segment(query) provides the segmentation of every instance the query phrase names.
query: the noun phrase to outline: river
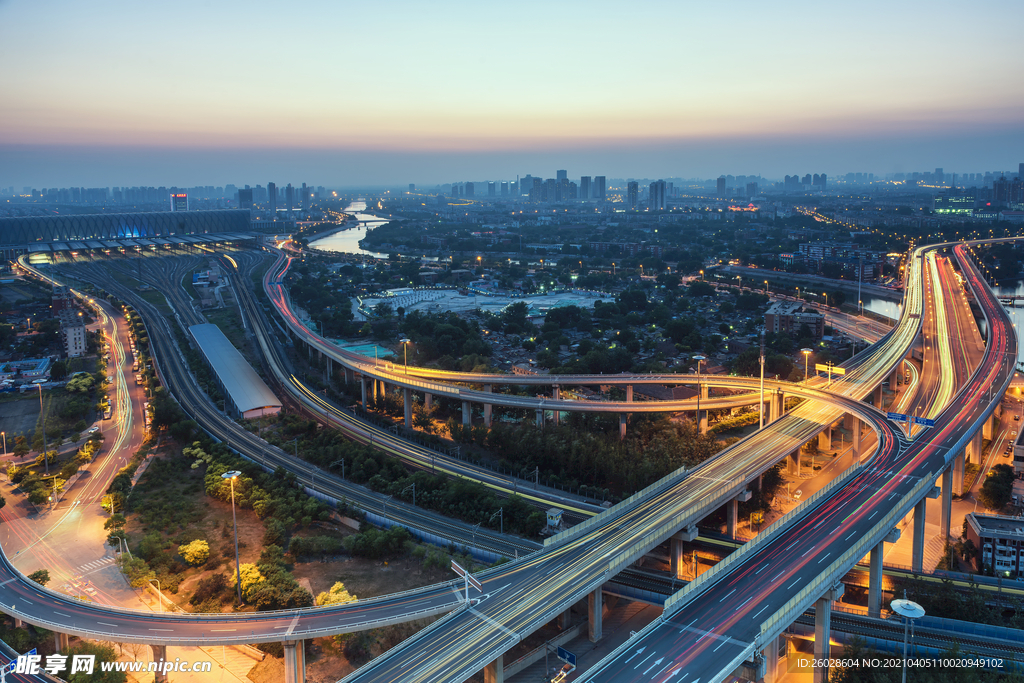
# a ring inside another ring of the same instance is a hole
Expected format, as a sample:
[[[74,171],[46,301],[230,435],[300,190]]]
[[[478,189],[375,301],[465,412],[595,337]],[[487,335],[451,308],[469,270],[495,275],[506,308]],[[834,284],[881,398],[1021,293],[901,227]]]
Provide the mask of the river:
[[[362,254],[377,258],[387,258],[389,254],[383,254],[366,250],[360,247],[359,243],[365,236],[368,229],[388,223],[389,219],[381,218],[372,214],[364,213],[366,206],[365,201],[359,200],[350,203],[343,211],[347,214],[352,215],[355,219],[366,223],[361,223],[356,227],[341,230],[333,234],[315,241],[309,245],[313,248],[337,252]]]

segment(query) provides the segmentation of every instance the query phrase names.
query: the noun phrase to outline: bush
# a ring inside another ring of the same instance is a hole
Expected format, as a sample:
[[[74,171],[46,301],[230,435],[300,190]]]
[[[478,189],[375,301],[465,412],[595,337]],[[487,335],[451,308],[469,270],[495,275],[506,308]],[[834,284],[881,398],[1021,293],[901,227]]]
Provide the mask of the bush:
[[[205,564],[209,557],[210,551],[208,542],[202,539],[197,539],[187,544],[179,546],[178,553],[190,566],[199,566]]]
[[[199,581],[193,594],[188,601],[192,605],[200,605],[220,597],[228,586],[228,579],[222,574],[215,574]]]
[[[385,531],[372,528],[344,539],[343,545],[350,554],[371,559],[380,559],[388,557],[394,557],[404,553],[406,541],[412,540],[411,534],[405,527],[394,526]]]

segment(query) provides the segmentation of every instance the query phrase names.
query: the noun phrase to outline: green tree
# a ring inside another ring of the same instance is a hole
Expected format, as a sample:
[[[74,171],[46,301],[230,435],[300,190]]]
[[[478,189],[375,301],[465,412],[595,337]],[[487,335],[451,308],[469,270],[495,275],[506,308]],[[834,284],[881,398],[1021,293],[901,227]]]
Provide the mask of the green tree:
[[[1014,474],[1011,466],[1004,464],[997,464],[991,470],[982,485],[979,495],[979,501],[989,509],[999,511],[1009,503],[1012,495]]]
[[[93,655],[96,663],[91,673],[79,672],[67,675],[65,679],[69,683],[124,683],[128,680],[126,673],[119,671],[105,671],[100,667],[99,662],[110,662],[118,659],[113,647],[87,641],[81,641],[64,652],[68,657],[67,663],[72,662],[74,655]],[[72,668],[68,665],[68,671]]]
[[[210,552],[208,541],[201,539],[196,539],[187,544],[179,546],[178,551],[179,555],[191,566],[199,566],[205,564],[209,558]]]
[[[126,522],[126,519],[124,515],[120,513],[113,513],[104,523],[104,529],[108,530],[119,529],[125,526]]]
[[[249,563],[243,563],[238,570],[241,577],[241,588],[243,600],[247,602],[252,602],[254,598],[257,587],[260,583],[265,581],[265,578],[255,564]],[[237,584],[237,576],[232,585],[233,589]]]
[[[44,569],[40,569],[28,575],[29,579],[44,586],[49,582],[50,578],[48,571]]]

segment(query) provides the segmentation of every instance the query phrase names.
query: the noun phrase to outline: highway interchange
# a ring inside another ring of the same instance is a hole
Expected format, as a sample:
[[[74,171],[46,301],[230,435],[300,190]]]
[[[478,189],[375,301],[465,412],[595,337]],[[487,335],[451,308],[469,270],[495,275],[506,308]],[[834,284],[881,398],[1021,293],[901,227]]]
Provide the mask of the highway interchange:
[[[615,572],[674,532],[716,508],[737,490],[844,412],[857,412],[879,434],[882,463],[900,465],[918,445],[908,446],[906,440],[859,400],[896,367],[917,334],[922,303],[919,287],[909,287],[903,321],[879,346],[859,356],[845,379],[835,384],[835,389],[851,396],[853,404],[838,408],[809,403],[691,472],[664,480],[644,501],[612,511],[530,557],[484,573],[484,594],[472,609],[461,608],[430,629],[432,640],[414,639],[350,677],[354,680],[391,680],[401,670],[401,680],[461,680],[536,627],[610,578]],[[146,642],[205,642],[275,640],[306,637],[319,633],[317,613],[290,614],[218,615],[213,618],[191,616],[167,620],[173,631],[142,628],[152,622],[125,614],[121,638]],[[389,613],[451,609],[457,600],[448,584],[407,596],[387,596],[376,601],[361,601],[350,613],[374,613],[374,626],[386,622]],[[161,360],[161,376],[186,408],[199,412],[206,402],[192,383],[165,368],[168,354],[176,355],[169,329],[149,334],[158,345],[155,355]],[[67,633],[95,634],[96,613],[87,611],[58,626]],[[222,436],[254,453],[264,449],[250,433],[221,425]],[[327,610],[317,610],[336,632],[366,617]],[[878,463],[859,476],[888,491],[892,484]],[[966,416],[941,414],[948,424],[935,430],[953,439]],[[31,598],[23,592],[7,597],[21,584],[14,582],[0,587],[0,603]],[[733,639],[724,645],[716,638],[706,639],[717,647],[748,649],[754,640]],[[269,466],[287,462],[290,467],[302,466],[283,454],[266,451]],[[127,301],[134,298],[125,286],[110,280],[102,283]],[[437,653],[439,632],[440,643],[451,642],[451,655],[424,657],[423,648]],[[143,311],[148,325],[164,319],[157,310]],[[204,428],[218,423],[215,411],[201,415]],[[936,448],[913,460],[933,464]],[[189,305],[177,305],[178,316],[196,315]],[[774,540],[756,555],[779,551]],[[802,563],[794,563],[793,571],[814,571]],[[673,651],[689,652],[684,645],[674,644]],[[402,379],[380,373],[391,384]],[[870,523],[857,514],[851,523]],[[825,508],[838,515],[830,499]],[[833,498],[847,495],[848,486]],[[687,606],[687,614],[697,602],[699,597]],[[718,583],[700,594],[717,590]],[[870,489],[857,488],[865,497]],[[478,654],[466,657],[467,648]],[[771,604],[750,601],[759,607]]]

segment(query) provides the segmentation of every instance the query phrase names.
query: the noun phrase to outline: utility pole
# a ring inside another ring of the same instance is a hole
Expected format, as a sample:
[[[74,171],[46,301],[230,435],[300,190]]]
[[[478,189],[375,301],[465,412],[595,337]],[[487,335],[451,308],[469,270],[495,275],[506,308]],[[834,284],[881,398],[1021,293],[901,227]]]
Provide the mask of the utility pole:
[[[759,428],[763,429],[764,425],[764,378],[765,356],[765,334],[763,325],[760,330],[760,355],[759,359],[760,365],[760,389],[759,412]]]

